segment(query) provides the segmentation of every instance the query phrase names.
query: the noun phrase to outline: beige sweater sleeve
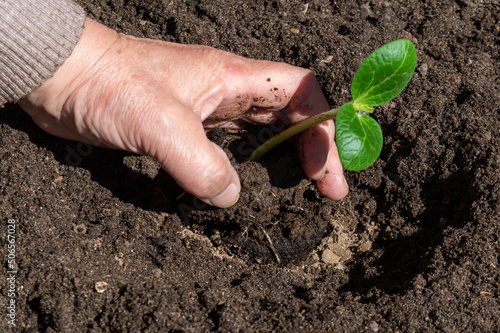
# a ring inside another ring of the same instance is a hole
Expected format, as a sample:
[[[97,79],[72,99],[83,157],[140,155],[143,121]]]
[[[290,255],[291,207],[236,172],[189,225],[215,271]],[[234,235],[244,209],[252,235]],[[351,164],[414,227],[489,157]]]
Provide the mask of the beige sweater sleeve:
[[[81,35],[85,19],[85,14],[82,8],[70,0],[0,0],[0,105],[9,102],[15,102],[35,89],[52,76],[57,69],[71,53]]]

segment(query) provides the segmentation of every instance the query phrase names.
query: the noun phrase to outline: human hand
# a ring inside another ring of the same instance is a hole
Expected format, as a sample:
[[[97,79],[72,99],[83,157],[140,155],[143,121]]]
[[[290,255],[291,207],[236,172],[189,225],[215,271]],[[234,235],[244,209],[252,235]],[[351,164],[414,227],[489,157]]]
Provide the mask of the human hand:
[[[241,185],[238,176],[222,149],[207,139],[203,125],[210,126],[214,121],[227,120],[236,126],[241,119],[264,123],[270,121],[274,112],[285,109],[289,122],[293,124],[318,113],[328,110],[328,105],[313,74],[307,70],[280,63],[251,60],[205,46],[191,46],[119,35],[114,31],[88,18],[82,36],[71,55],[50,79],[19,102],[41,128],[52,134],[68,139],[87,142],[98,146],[121,149],[154,157],[171,176],[187,191],[209,204],[220,207],[229,207],[237,201]],[[307,176],[318,181],[316,186],[328,198],[341,200],[348,192],[334,141],[334,123],[330,121],[318,125],[302,133],[298,141],[300,159]]]

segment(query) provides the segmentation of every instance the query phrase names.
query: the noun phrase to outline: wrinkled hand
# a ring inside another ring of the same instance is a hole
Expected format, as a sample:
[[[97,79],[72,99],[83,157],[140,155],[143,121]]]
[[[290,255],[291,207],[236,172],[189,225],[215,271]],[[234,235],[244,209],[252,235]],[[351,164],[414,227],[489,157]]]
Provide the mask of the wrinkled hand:
[[[278,111],[285,109],[288,121],[292,124],[318,113],[328,110],[328,105],[313,74],[307,70],[280,63],[251,60],[208,47],[183,45],[122,35],[88,18],[82,36],[72,54],[50,79],[19,102],[41,128],[52,134],[65,138],[152,156],[159,161],[164,169],[186,190],[212,206],[227,207],[237,202],[240,189],[239,177],[221,148],[206,139],[203,123],[208,127],[224,119],[227,125],[239,126],[242,120],[263,123],[271,121]],[[318,180],[317,187],[326,196],[333,199],[342,199],[348,192],[334,141],[334,123],[330,121],[303,132],[298,141],[299,152],[303,168],[308,177]]]

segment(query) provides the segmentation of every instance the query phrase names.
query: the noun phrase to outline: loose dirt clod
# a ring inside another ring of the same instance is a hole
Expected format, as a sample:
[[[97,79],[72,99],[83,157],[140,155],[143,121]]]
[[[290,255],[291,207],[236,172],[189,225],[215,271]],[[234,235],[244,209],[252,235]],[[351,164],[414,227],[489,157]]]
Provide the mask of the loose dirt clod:
[[[321,259],[324,263],[331,264],[335,264],[339,262],[340,261],[340,257],[333,253],[333,251],[329,249],[326,249],[322,252]]]

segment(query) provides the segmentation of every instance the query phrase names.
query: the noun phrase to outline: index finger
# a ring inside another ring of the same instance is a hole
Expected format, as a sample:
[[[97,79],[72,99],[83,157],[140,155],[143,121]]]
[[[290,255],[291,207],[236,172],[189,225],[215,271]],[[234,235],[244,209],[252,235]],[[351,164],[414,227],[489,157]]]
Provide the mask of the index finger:
[[[322,194],[331,199],[335,200],[339,200],[346,196],[348,192],[348,187],[343,174],[343,170],[334,140],[335,134],[335,128],[333,120],[329,120],[312,127],[302,132],[299,137],[298,145],[299,155],[303,169],[307,176],[313,179],[318,180],[317,187]],[[289,103],[288,108],[288,116],[291,123],[294,124],[315,115],[329,110],[328,104],[314,75],[311,72],[304,77]]]

